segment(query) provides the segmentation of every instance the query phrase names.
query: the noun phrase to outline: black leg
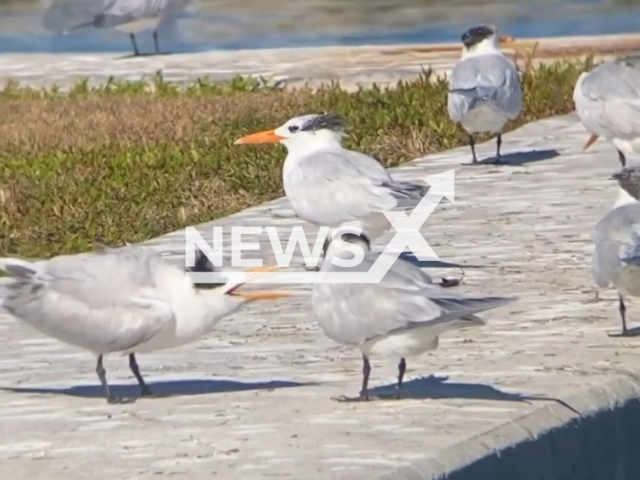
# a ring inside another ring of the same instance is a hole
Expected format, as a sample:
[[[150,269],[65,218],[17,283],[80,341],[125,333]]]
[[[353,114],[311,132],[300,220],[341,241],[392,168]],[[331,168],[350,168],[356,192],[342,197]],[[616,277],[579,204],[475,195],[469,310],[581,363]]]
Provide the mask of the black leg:
[[[469,139],[470,145],[472,152],[472,162],[473,164],[477,164],[477,158],[475,148],[475,140],[473,135],[469,135]]]
[[[361,389],[360,394],[360,399],[365,401],[369,401],[368,388],[368,383],[371,371],[370,363],[368,358],[363,355],[363,380]]]
[[[311,267],[309,267],[305,265],[305,269],[309,271],[319,271],[323,262],[326,257],[327,250],[330,244],[329,238],[325,238],[321,254],[318,261],[319,263],[318,265]]]
[[[130,35],[130,37],[133,47],[135,56],[139,56],[140,54],[135,40],[135,36],[132,32]]]
[[[155,44],[156,54],[160,54],[161,53],[160,51],[158,39],[158,35],[157,30],[154,30],[153,33],[154,42]]]
[[[474,136],[473,134],[469,134],[469,144],[471,149],[472,155],[472,162],[470,163],[462,163],[462,165],[482,165],[478,161],[475,149],[475,141]]]
[[[611,337],[631,337],[640,335],[640,333],[628,330],[626,323],[626,307],[622,295],[619,294],[619,311],[621,319],[622,327],[622,331],[617,334],[607,334]]]
[[[401,392],[402,384],[405,372],[406,372],[406,362],[404,358],[402,358],[399,363],[398,368],[398,374],[397,393],[397,397],[398,401],[401,397]]]
[[[153,396],[151,391],[146,384],[140,372],[134,352],[129,355],[129,364],[130,368],[137,380],[141,390],[141,397],[148,396]]]
[[[496,161],[499,162],[501,158],[500,150],[501,148],[502,143],[501,134],[498,134],[497,137],[497,146]]]
[[[626,165],[626,158],[622,151],[618,150],[618,157],[622,167],[625,167]]]
[[[96,368],[96,372],[105,391],[107,402],[111,404],[128,403],[132,401],[131,399],[122,399],[116,398],[112,396],[107,382],[106,376],[106,372],[103,366],[103,356],[101,353],[98,357]]]
[[[368,401],[373,398],[371,398],[368,393],[368,383],[371,371],[371,368],[369,360],[366,356],[363,355],[363,367],[362,371],[363,375],[363,379],[360,394],[358,397],[349,397],[343,396],[333,399],[341,402],[355,402]]]

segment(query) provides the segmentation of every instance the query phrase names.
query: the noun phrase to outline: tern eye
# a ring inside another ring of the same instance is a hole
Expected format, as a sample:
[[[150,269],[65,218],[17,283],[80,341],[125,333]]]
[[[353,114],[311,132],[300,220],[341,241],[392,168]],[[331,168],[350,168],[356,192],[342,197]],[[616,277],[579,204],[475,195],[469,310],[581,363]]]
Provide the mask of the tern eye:
[[[298,131],[300,127],[296,125],[293,125],[288,128],[291,133],[294,133]]]

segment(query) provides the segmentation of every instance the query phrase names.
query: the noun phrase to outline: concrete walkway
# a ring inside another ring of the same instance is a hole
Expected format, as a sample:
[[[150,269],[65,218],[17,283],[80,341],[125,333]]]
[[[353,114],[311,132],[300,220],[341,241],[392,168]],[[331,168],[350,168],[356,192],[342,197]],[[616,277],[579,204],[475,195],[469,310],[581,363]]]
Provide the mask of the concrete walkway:
[[[185,82],[205,77],[215,80],[230,79],[237,75],[257,75],[286,86],[317,85],[338,80],[346,88],[353,89],[375,83],[382,85],[395,84],[399,79],[407,80],[414,79],[425,69],[432,68],[438,75],[447,74],[460,57],[461,48],[459,44],[418,44],[414,45],[302,48],[229,51],[124,58],[119,54],[74,55],[70,54],[0,54],[0,85],[11,79],[26,85],[41,87],[56,84],[63,89],[83,78],[88,78],[91,84],[103,84],[111,77],[123,80],[138,80],[143,76],[152,77],[160,70],[166,81]],[[527,39],[505,50],[523,69],[535,43],[539,41],[533,64],[553,62],[561,58],[583,58],[592,53],[598,58],[608,58],[640,50],[640,35],[618,35]]]
[[[450,479],[638,479],[638,353],[638,340],[610,339],[605,333],[619,329],[615,292],[605,290],[597,301],[589,270],[592,226],[614,201],[617,187],[607,177],[619,168],[614,148],[601,141],[587,154],[580,152],[587,135],[573,115],[532,123],[503,137],[511,166],[462,167],[470,159],[467,147],[424,158],[394,170],[396,175],[416,178],[456,168],[456,204],[439,208],[424,225],[424,235],[442,259],[484,266],[464,271],[464,293],[518,295],[521,301],[486,314],[486,327],[442,338],[438,351],[408,361],[407,400],[340,405],[329,397],[358,392],[361,364],[359,352],[334,345],[316,328],[307,296],[247,309],[224,321],[199,344],[138,358],[152,389],[175,395],[117,407],[105,404],[90,355],[45,338],[5,317],[0,327],[0,477],[51,480],[186,478],[191,480],[220,479],[433,479],[451,471]],[[297,220],[272,218],[268,209],[288,207],[282,199],[219,221],[217,225],[277,225],[282,238]],[[106,364],[111,381],[132,394],[137,390],[124,358],[111,358]],[[392,390],[396,372],[394,362],[373,359],[372,386]],[[179,255],[184,240],[180,231],[149,242],[157,248]],[[638,301],[629,303],[630,323],[640,323]],[[478,147],[481,157],[494,154],[494,142]],[[210,224],[201,226],[202,233],[211,232]],[[309,284],[297,288],[309,292]]]

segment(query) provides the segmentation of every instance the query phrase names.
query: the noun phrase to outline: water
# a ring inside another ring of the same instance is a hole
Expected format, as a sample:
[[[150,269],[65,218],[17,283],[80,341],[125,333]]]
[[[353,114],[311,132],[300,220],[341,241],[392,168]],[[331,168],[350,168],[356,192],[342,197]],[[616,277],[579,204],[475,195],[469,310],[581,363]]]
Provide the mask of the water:
[[[511,0],[364,0],[207,0],[200,0],[178,18],[169,20],[161,29],[160,42],[164,51],[204,51],[213,49],[267,48],[297,46],[350,45],[458,41],[462,32],[469,26],[480,23],[495,23],[504,32],[520,38],[544,36],[581,35],[640,32],[640,0],[542,0],[535,2]],[[44,3],[33,0],[0,0],[0,52],[33,53],[39,52],[58,53],[129,52],[132,46],[126,35],[112,30],[83,30],[70,35],[55,35],[43,28],[41,21]],[[137,38],[141,50],[150,51],[153,47],[150,33],[143,33]],[[86,5],[99,0],[71,0]]]

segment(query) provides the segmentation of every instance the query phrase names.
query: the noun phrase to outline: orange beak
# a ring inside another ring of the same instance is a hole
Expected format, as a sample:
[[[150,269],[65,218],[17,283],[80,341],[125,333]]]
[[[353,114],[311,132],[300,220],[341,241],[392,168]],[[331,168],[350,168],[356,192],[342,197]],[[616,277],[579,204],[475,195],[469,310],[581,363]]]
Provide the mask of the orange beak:
[[[235,141],[233,145],[248,144],[271,143],[278,143],[285,138],[275,133],[275,129],[256,133],[245,136]]]
[[[289,292],[275,290],[271,291],[258,291],[242,293],[233,293],[237,288],[244,284],[241,284],[228,292],[240,297],[247,301],[268,300],[272,300],[291,297],[293,293]],[[274,271],[280,268],[277,264],[272,266],[264,266],[251,269],[250,272],[258,273]],[[255,275],[251,277],[255,277]]]
[[[586,143],[583,148],[583,151],[586,151],[591,145],[597,141],[599,137],[598,135],[592,134]]]
[[[240,293],[234,294],[248,301],[267,300],[272,300],[291,297],[293,295],[289,292],[281,291],[258,291],[254,292]]]
[[[500,44],[504,44],[513,43],[515,40],[515,38],[511,36],[507,35],[500,35],[498,39],[498,43]]]

